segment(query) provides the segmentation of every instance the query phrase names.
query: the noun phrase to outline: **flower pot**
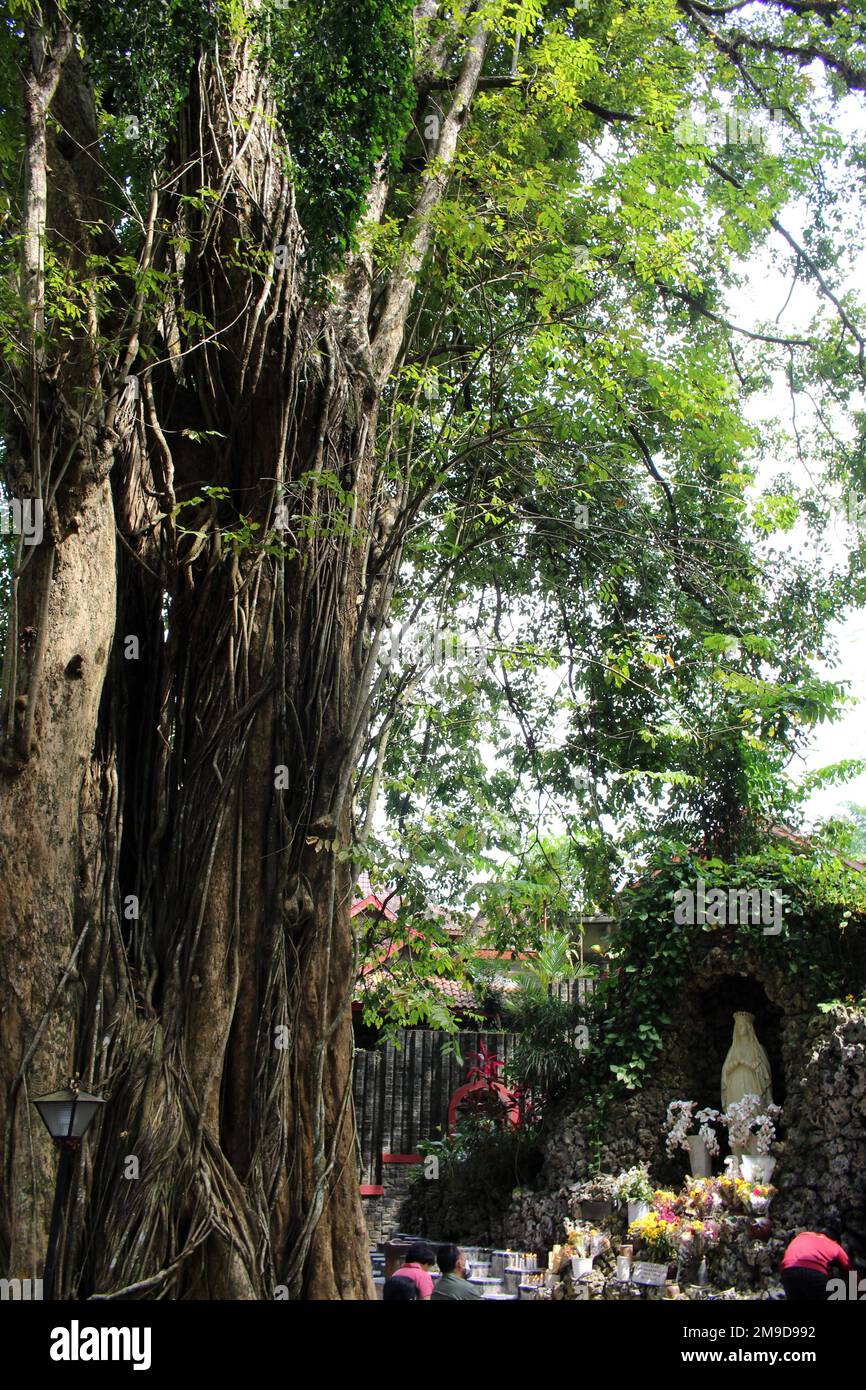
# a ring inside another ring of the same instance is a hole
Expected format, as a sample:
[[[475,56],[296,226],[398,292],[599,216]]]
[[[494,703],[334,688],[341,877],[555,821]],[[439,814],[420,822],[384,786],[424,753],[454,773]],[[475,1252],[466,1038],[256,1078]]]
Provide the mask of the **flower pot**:
[[[769,1184],[777,1161],[769,1155],[752,1155],[744,1153],[740,1159],[740,1167],[743,1178],[748,1182],[757,1182],[763,1184]]]
[[[591,1257],[585,1257],[571,1256],[572,1270],[572,1279],[576,1280],[592,1272],[593,1265],[593,1261]]]
[[[581,1219],[590,1222],[595,1222],[611,1215],[613,1210],[613,1205],[612,1201],[594,1200],[582,1200],[580,1204]]]
[[[772,1223],[768,1217],[760,1217],[749,1221],[747,1225],[747,1233],[749,1238],[753,1240],[767,1240],[772,1230]]]
[[[692,1176],[697,1178],[710,1177],[712,1172],[712,1161],[705,1142],[699,1135],[687,1136],[687,1140]]]
[[[628,1226],[630,1227],[637,1221],[648,1215],[650,1211],[650,1204],[644,1201],[628,1201]]]

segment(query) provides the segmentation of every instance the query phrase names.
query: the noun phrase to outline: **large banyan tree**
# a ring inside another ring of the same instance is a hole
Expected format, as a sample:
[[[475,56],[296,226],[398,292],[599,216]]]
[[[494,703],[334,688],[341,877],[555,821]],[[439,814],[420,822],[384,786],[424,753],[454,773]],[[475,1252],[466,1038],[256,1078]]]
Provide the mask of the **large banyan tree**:
[[[0,1261],[12,1276],[40,1273],[54,1165],[29,1101],[73,1072],[109,1099],[79,1171],[60,1258],[59,1289],[68,1296],[366,1298],[372,1294],[358,1191],[351,1093],[350,999],[357,963],[350,921],[354,782],[383,678],[378,646],[410,537],[429,525],[449,581],[477,518],[529,517],[543,569],[544,450],[591,484],[602,441],[645,479],[643,502],[676,594],[705,613],[725,593],[683,536],[684,517],[708,534],[720,478],[736,493],[738,460],[748,444],[735,395],[754,369],[736,355],[720,296],[730,257],[773,235],[836,315],[833,332],[751,334],[796,373],[817,359],[828,387],[843,393],[864,352],[851,307],[835,294],[827,245],[802,246],[778,218],[786,195],[808,187],[806,65],[820,58],[833,91],[863,90],[855,7],[833,0],[722,7],[664,0],[580,4],[302,0],[18,1],[5,6],[0,55],[3,472],[8,495],[42,504],[42,538],[19,537],[11,555],[0,716],[0,1131],[3,1137]],[[792,157],[760,163],[747,140],[722,154],[674,129],[690,96],[723,90],[754,116],[779,112]],[[658,470],[665,450],[695,472],[679,491]],[[563,384],[583,361],[579,400],[569,403]],[[570,487],[555,496],[565,511],[586,495]],[[558,518],[574,551],[574,517]]]

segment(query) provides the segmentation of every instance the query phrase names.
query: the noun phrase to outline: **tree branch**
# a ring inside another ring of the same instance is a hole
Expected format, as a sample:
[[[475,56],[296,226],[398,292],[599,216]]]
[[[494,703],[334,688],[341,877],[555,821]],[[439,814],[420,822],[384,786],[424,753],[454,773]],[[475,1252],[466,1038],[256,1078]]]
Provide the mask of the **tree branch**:
[[[412,217],[417,229],[401,265],[390,277],[384,293],[382,310],[372,340],[372,358],[375,380],[381,386],[390,374],[402,342],[406,317],[414,290],[416,277],[424,261],[432,239],[432,217],[444,194],[460,135],[466,120],[472,98],[476,90],[489,40],[488,33],[480,24],[470,37],[461,72],[456,84],[450,109],[443,123],[433,162],[434,171],[426,178]]]
[[[833,304],[843,325],[858,345],[858,358],[861,374],[866,376],[866,341],[853,322],[836,295],[827,283],[820,269],[814,259],[804,247],[797,242],[775,215],[770,217],[770,225],[787,243],[818,284],[825,297]],[[743,183],[711,158],[707,157],[708,166],[722,178],[738,190],[743,191]]]

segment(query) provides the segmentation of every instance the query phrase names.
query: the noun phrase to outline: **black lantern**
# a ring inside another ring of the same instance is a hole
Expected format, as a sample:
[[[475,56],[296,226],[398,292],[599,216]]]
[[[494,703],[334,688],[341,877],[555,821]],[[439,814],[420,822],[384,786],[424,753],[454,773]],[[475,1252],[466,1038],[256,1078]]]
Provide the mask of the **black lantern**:
[[[88,1129],[99,1108],[105,1102],[102,1098],[70,1087],[37,1098],[33,1101],[52,1138],[58,1145],[70,1141],[76,1147]]]
[[[48,1244],[43,1274],[43,1300],[51,1300],[53,1296],[57,1242],[62,1214],[65,1206],[76,1155],[82,1140],[104,1099],[80,1090],[77,1078],[72,1078],[67,1088],[35,1098],[34,1103],[52,1139],[60,1152]]]

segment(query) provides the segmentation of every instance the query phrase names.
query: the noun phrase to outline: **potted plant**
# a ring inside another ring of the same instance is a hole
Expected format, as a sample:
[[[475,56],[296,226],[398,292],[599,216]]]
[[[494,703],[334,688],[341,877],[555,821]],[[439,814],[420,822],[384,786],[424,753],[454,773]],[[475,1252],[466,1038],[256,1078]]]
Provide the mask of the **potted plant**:
[[[678,1100],[669,1102],[664,1127],[667,1132],[666,1151],[670,1156],[680,1147],[689,1153],[691,1172],[694,1177],[709,1177],[712,1171],[712,1157],[719,1153],[719,1144],[712,1124],[721,1120],[720,1112],[708,1107],[697,1110],[695,1101]]]
[[[602,1232],[594,1228],[580,1227],[566,1219],[566,1249],[571,1258],[572,1277],[574,1281],[592,1272],[594,1258],[609,1248],[609,1240]]]
[[[573,1199],[579,1206],[579,1214],[583,1221],[597,1222],[611,1215],[613,1211],[616,1186],[616,1178],[611,1174],[598,1174],[573,1190]]]
[[[722,1123],[727,1126],[730,1146],[737,1159],[742,1177],[748,1182],[769,1184],[777,1161],[769,1154],[776,1137],[776,1124],[783,1113],[781,1107],[771,1104],[764,1106],[757,1095],[748,1094],[739,1101],[731,1103],[721,1117]]]
[[[653,1188],[650,1182],[647,1165],[636,1165],[620,1174],[617,1180],[616,1194],[619,1201],[627,1204],[629,1226],[648,1214],[653,1197]]]

